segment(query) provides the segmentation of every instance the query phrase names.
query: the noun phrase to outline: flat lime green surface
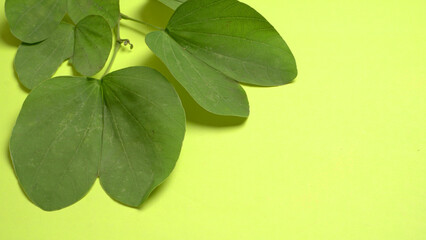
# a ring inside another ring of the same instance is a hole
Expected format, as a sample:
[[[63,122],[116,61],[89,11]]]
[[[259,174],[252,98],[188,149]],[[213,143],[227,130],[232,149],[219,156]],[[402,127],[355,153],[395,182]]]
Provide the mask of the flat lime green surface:
[[[426,240],[426,16],[423,12],[426,7],[424,0],[364,0],[356,1],[244,0],[265,16],[284,37],[298,60],[299,76],[294,84],[276,88],[245,87],[251,103],[251,115],[247,122],[209,115],[184,96],[184,104],[188,112],[188,128],[181,157],[175,170],[169,178],[140,209],[128,208],[113,201],[104,193],[98,182],[84,199],[73,206],[57,212],[44,212],[29,202],[19,187],[11,166],[8,153],[8,141],[16,118],[27,93],[18,83],[12,67],[13,59],[18,43],[9,33],[2,8],[0,12],[0,54],[1,58],[0,99],[0,239],[24,240],[77,239],[217,240],[253,239],[326,240]],[[121,50],[113,69],[134,65],[148,65],[160,70],[171,80],[171,76],[145,45],[143,33],[147,33],[150,29],[126,21],[122,31],[123,37],[131,39],[135,46],[134,51]],[[172,12],[153,0],[147,1],[126,0],[121,3],[123,13],[163,26]],[[65,74],[70,71],[66,63],[59,74]]]

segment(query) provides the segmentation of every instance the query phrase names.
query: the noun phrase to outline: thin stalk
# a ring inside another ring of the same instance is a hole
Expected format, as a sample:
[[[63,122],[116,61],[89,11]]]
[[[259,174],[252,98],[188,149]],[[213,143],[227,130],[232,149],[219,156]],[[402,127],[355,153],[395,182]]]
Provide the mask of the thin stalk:
[[[116,36],[116,41],[114,45],[114,51],[111,59],[108,66],[103,75],[102,78],[109,73],[116,58],[117,54],[121,47],[120,29],[120,25],[118,23],[117,26],[115,30]]]
[[[121,14],[121,19],[128,20],[142,24],[156,29],[159,30],[164,30],[163,28],[156,26],[141,20],[135,19],[124,14]]]

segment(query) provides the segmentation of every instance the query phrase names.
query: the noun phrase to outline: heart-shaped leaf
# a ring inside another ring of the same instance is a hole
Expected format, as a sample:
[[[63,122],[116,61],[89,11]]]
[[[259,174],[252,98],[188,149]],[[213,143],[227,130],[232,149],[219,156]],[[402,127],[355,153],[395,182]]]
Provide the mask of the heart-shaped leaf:
[[[112,73],[99,80],[77,77],[59,77],[44,81],[33,90],[25,101],[13,132],[10,144],[10,150],[14,167],[20,183],[29,198],[37,205],[46,210],[57,210],[72,204],[84,196],[99,175],[103,187],[112,198],[130,206],[139,206],[153,189],[163,181],[171,172],[179,155],[185,131],[185,115],[179,99],[171,84],[160,74],[152,69],[144,67],[134,67]]]
[[[84,18],[90,15],[99,15],[105,18],[109,24],[111,28],[115,27],[119,20],[120,12],[119,4],[119,0],[68,0],[68,14],[72,20],[76,23],[80,21]]]
[[[263,86],[275,86],[289,83],[296,77],[297,73],[295,60],[289,48],[276,30],[255,10],[243,3],[233,0],[189,0],[182,4],[175,12],[163,33],[154,32],[147,35],[146,41],[151,50],[165,63],[173,75],[185,88],[194,99],[205,109],[217,114],[223,114],[223,108],[231,108],[230,104],[225,107],[226,101],[216,102],[218,98],[228,100],[235,98],[231,94],[224,92],[217,93],[217,98],[211,97],[211,95],[202,96],[202,92],[208,92],[212,85],[205,84],[206,82],[218,84],[226,79],[232,79],[239,82]],[[241,116],[233,107],[230,115]],[[240,101],[237,105],[244,106],[241,96]],[[209,65],[210,72],[204,65]],[[189,87],[189,83],[197,86]],[[213,70],[217,74],[210,74]],[[201,91],[200,88],[206,88]]]
[[[5,5],[5,10],[11,31],[17,38],[26,43],[35,43],[46,39],[56,30],[66,13],[67,9],[67,2],[63,0],[6,0]]]
[[[174,10],[175,10],[182,4],[188,0],[158,0],[170,8]]]
[[[49,38],[42,42],[35,44],[29,44],[23,43],[19,48],[15,57],[14,66],[20,81],[26,88],[31,89],[42,81],[50,78],[64,61],[73,55],[74,45],[74,26],[67,23],[61,23],[59,27],[51,34]]]
[[[78,72],[86,76],[91,76],[99,72],[105,64],[109,56],[112,45],[112,32],[106,20],[102,16],[91,15],[81,20],[75,27],[75,42],[74,53],[72,59],[72,64]]]

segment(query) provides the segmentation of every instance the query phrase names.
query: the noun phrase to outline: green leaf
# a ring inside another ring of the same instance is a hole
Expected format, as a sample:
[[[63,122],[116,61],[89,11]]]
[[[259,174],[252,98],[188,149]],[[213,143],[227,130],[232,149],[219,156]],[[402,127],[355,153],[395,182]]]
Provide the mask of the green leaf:
[[[20,46],[15,57],[14,66],[20,81],[26,88],[31,89],[42,81],[50,78],[64,61],[72,56],[74,48],[74,28],[71,24],[65,23],[61,23],[59,27],[52,34],[49,38],[42,42],[32,45],[24,43]]]
[[[175,10],[182,4],[188,0],[158,0],[170,8],[174,10]]]
[[[30,93],[24,104],[14,129],[10,144],[10,150],[14,167],[20,183],[28,197],[37,205],[45,210],[57,210],[72,204],[80,199],[87,193],[97,177],[98,163],[101,155],[102,131],[102,93],[98,81],[72,77],[60,77],[44,81]]]
[[[119,0],[68,0],[68,13],[71,19],[76,23],[80,22],[84,18],[90,15],[99,15],[105,18],[109,24],[111,28],[114,28],[117,24],[119,20],[120,12],[119,4]]]
[[[242,87],[236,82],[205,63],[187,51],[165,32],[161,31],[157,31],[149,34],[146,38],[147,44],[166,65],[174,76],[200,106],[213,113],[221,115],[227,115],[245,117],[249,116],[249,106],[246,94]]]
[[[180,152],[185,130],[185,113],[176,92],[169,82],[157,71],[144,67],[133,67],[111,73],[103,77],[103,84],[105,104],[104,116],[103,155],[100,171],[100,181],[103,187],[112,198],[118,201],[131,206],[139,206],[148,196],[152,190],[162,182],[170,173],[174,167]]]
[[[257,12],[246,4],[233,0],[191,0],[180,6],[170,20],[166,30],[177,42],[191,53],[214,68],[239,82],[263,86],[275,86],[289,83],[296,77],[297,73],[295,60],[289,48],[279,34],[269,22]]]
[[[10,150],[15,171],[22,187],[30,199],[44,210],[57,210],[75,203],[86,194],[98,175],[104,189],[114,199],[130,206],[138,206],[145,200],[151,191],[163,181],[171,172],[179,155],[185,131],[185,115],[180,100],[170,83],[160,74],[152,69],[144,67],[134,67],[121,70],[107,75],[102,81],[80,77],[62,77],[46,80],[33,89],[24,104],[13,132],[10,144]]]
[[[87,76],[91,76],[99,72],[105,64],[109,56],[112,45],[112,32],[104,17],[92,15],[81,20],[75,27],[75,41],[74,54],[72,58],[72,63],[76,70],[80,73]]]
[[[52,32],[54,32],[65,15],[67,10],[66,1],[62,0],[6,0],[5,5],[5,10],[11,31],[17,38],[26,43],[35,43],[44,40],[49,37]]]
[[[231,80],[261,86],[275,86],[289,83],[296,77],[297,73],[295,60],[289,48],[276,30],[257,12],[245,4],[234,0],[190,0],[179,6],[171,18],[164,32],[152,32],[146,38],[147,44],[151,49],[166,65],[174,76],[197,102],[208,111],[222,115],[246,116],[248,112],[248,105],[243,98],[241,91],[237,91],[236,85],[230,84]]]
[[[276,30],[258,13],[253,9],[245,4],[234,0],[190,0],[179,6],[171,18],[164,32],[152,32],[146,38],[147,44],[151,49],[166,65],[172,74],[201,106],[210,112],[221,115],[248,116],[248,104],[245,97],[232,81],[263,86],[277,86],[292,82],[297,74],[296,62],[289,48]]]
[[[170,20],[165,32],[172,38],[184,49],[198,59],[225,75],[239,82],[263,86],[276,86],[292,82],[297,74],[295,59],[287,45],[270,23],[252,8],[243,3],[233,0],[189,0],[178,8]],[[159,56],[161,49],[151,49]],[[153,45],[148,36],[148,46]],[[209,78],[209,74],[200,73]],[[168,59],[175,58],[172,54]],[[171,70],[175,75],[177,75],[175,71]],[[177,78],[181,83],[182,79]]]

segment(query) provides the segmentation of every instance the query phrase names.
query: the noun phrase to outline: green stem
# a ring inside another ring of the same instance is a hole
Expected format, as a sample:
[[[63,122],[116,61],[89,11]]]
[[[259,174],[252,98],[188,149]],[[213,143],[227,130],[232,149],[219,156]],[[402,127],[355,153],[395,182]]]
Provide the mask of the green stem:
[[[144,21],[132,18],[124,14],[121,14],[121,19],[128,20],[142,24],[156,29],[159,30],[164,30],[163,28],[153,25]]]
[[[118,52],[120,49],[121,45],[120,30],[119,24],[118,24],[115,30],[116,34],[116,41],[114,45],[114,51],[111,59],[108,66],[103,75],[102,78],[109,73],[111,69],[116,57]]]
[[[116,37],[116,42],[114,46],[114,51],[111,59],[102,77],[103,77],[109,73],[115,60],[119,50],[120,50],[121,44],[125,43],[124,44],[124,46],[129,45],[132,50],[133,46],[128,39],[121,39],[120,32],[120,23],[118,23],[115,29]],[[164,29],[146,22],[132,18],[124,14],[120,14],[120,20],[125,19],[123,20],[128,20],[132,21],[160,30],[164,30]]]

